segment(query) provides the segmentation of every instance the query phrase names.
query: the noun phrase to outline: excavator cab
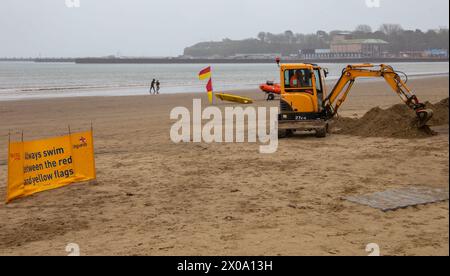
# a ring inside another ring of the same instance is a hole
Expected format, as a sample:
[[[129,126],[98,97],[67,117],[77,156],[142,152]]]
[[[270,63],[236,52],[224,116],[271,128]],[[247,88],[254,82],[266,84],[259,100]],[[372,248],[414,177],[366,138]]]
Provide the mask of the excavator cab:
[[[279,116],[279,127],[280,137],[288,136],[292,134],[296,131],[316,131],[318,137],[322,137],[326,136],[328,126],[328,122],[325,122],[323,114],[324,110],[323,105],[326,95],[326,90],[325,81],[326,71],[317,65],[313,64],[284,64],[280,66],[281,76],[281,91],[280,108],[281,112]]]

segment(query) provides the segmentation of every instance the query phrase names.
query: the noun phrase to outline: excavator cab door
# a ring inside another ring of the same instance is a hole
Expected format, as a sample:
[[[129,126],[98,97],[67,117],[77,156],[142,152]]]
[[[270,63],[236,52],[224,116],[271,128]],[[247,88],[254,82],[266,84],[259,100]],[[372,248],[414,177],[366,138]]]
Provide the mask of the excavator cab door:
[[[295,69],[288,69],[284,70],[283,75],[283,88],[282,99],[286,104],[290,106],[290,111],[304,113],[313,113],[318,112],[318,107],[316,87],[316,79],[314,71],[309,68],[297,68]]]
[[[314,70],[315,84],[316,92],[317,96],[318,112],[321,112],[323,108],[323,102],[326,91],[325,90],[325,86],[324,77],[323,77],[325,73],[326,72],[319,68],[315,68]]]

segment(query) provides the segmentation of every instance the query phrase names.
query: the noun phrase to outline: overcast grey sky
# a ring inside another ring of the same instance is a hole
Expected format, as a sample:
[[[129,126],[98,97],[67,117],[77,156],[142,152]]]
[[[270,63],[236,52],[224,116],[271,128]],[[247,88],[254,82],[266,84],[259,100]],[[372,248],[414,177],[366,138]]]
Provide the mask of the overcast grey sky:
[[[240,39],[256,36],[259,31],[278,33],[287,30],[304,33],[314,32],[320,29],[328,31],[338,29],[353,30],[356,25],[363,23],[376,28],[383,23],[399,23],[405,28],[433,29],[442,26],[447,27],[449,22],[449,0],[380,0],[380,8],[368,8],[365,0],[189,0],[80,0],[80,8],[67,8],[65,0],[0,0],[0,57],[25,56],[48,56],[57,57],[102,56],[119,53],[128,56],[176,56],[182,54],[184,47],[203,41],[220,40],[224,38]]]

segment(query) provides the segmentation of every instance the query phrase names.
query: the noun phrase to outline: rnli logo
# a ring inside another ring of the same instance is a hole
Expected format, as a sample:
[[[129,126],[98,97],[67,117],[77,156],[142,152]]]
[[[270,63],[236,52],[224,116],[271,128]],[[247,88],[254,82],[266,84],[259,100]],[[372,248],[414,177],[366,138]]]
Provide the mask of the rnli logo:
[[[87,145],[87,139],[85,137],[81,137],[79,140],[81,144],[86,145]]]
[[[75,149],[78,149],[86,147],[88,147],[88,140],[84,137],[80,137],[79,142],[79,144],[75,145],[73,145],[74,150]]]
[[[20,153],[13,153],[11,154],[10,155],[10,159],[13,161],[20,161],[21,159]]]

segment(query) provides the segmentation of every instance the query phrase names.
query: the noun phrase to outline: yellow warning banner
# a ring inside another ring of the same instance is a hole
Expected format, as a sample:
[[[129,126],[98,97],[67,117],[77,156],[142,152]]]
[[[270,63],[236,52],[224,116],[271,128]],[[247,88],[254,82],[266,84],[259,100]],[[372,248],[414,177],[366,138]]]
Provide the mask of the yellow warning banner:
[[[66,136],[34,141],[20,142],[9,142],[8,172],[7,202],[36,193],[65,186],[77,182],[81,182],[95,179],[96,175],[94,154],[93,131],[70,134]]]

